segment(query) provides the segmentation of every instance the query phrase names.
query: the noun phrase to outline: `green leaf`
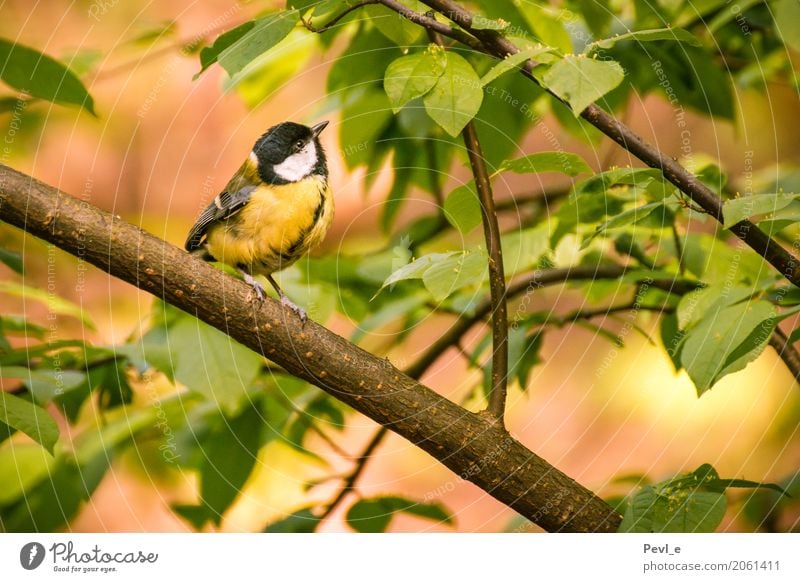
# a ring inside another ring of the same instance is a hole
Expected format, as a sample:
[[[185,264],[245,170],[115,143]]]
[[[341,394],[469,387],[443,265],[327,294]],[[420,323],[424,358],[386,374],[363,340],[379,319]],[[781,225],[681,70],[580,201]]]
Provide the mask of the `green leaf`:
[[[119,409],[106,416],[104,425],[90,428],[80,434],[78,438],[74,440],[75,449],[74,461],[83,466],[89,466],[98,458],[108,460],[112,457],[115,449],[128,442],[138,433],[152,427],[159,414],[185,413],[184,402],[177,399],[159,401],[159,407],[153,406],[137,410]]]
[[[304,508],[293,513],[283,519],[268,525],[263,531],[267,533],[314,533],[320,521],[319,517],[315,516],[312,512],[310,508]]]
[[[149,46],[161,40],[169,39],[174,37],[178,29],[178,23],[174,20],[166,20],[152,26],[146,25],[138,27],[139,31],[135,34],[136,35],[125,43],[144,48]]]
[[[661,28],[645,30],[632,31],[609,38],[596,41],[590,44],[583,51],[587,54],[596,49],[608,49],[620,42],[627,41],[643,42],[660,41],[664,40],[687,43],[693,46],[701,46],[701,42],[697,36],[686,30],[678,28]]]
[[[780,486],[773,483],[765,483],[742,479],[721,479],[718,473],[711,464],[705,463],[693,472],[689,474],[689,478],[693,478],[702,484],[702,486],[714,492],[723,492],[729,488],[769,489],[785,495],[789,494]],[[681,481],[684,479],[679,479],[676,481]]]
[[[259,106],[294,79],[298,72],[303,68],[314,53],[318,37],[298,28],[291,31],[289,35],[271,49],[258,57],[236,74],[223,80],[223,90],[228,91],[234,89],[247,105],[252,108]]]
[[[455,188],[445,199],[444,208],[445,217],[450,223],[462,233],[466,234],[481,223],[482,219],[482,214],[480,204],[472,182]]]
[[[531,370],[542,361],[539,354],[543,337],[542,333],[538,331],[528,334],[528,329],[523,326],[516,326],[512,325],[509,331],[508,350],[509,371],[508,376],[517,380],[522,391],[526,391]]]
[[[38,403],[48,402],[57,396],[70,391],[82,385],[86,379],[85,374],[72,370],[50,369],[43,368],[34,370],[20,366],[1,366],[0,371],[0,377],[21,379],[28,388]]]
[[[12,281],[0,281],[0,293],[5,293],[11,295],[21,297],[24,301],[33,300],[41,303],[46,306],[51,313],[73,317],[81,321],[84,326],[91,330],[96,330],[95,326],[83,308],[63,298],[49,293],[45,290]]]
[[[431,253],[418,258],[394,271],[383,283],[381,289],[403,280],[414,279],[421,279],[428,268],[451,257],[459,254],[457,251],[445,253]]]
[[[24,502],[14,504],[0,511],[4,531],[14,532],[49,531],[59,531],[62,527],[76,516],[83,503],[89,499],[107,470],[109,463],[108,457],[102,456],[94,458],[87,465],[77,465],[73,459],[60,454],[43,479],[24,492]]]
[[[647,486],[637,493],[627,508],[619,529],[620,532],[659,532],[690,533],[713,532],[722,521],[727,507],[727,501],[724,494],[699,490],[684,489],[680,488],[673,491],[661,490],[655,486]]]
[[[366,87],[352,94],[342,109],[339,131],[339,140],[345,163],[351,169],[363,164],[368,164],[375,155],[377,140],[392,121],[392,112],[390,103],[384,91],[374,87]]]
[[[800,52],[800,3],[796,0],[777,0],[772,5],[774,12],[775,23],[781,37],[787,45],[796,51]]]
[[[561,99],[567,102],[576,118],[591,104],[598,100],[615,88],[623,81],[625,76],[624,71],[620,65],[613,61],[596,60],[582,56],[568,55],[549,68],[542,78],[543,85],[550,90]]]
[[[140,374],[150,370],[154,370],[163,373],[171,382],[175,382],[174,369],[174,363],[168,346],[153,340],[146,336],[140,342],[115,346],[110,349],[119,357],[125,358]]]
[[[24,275],[24,267],[21,255],[19,254],[0,247],[0,261],[7,266],[20,275]]]
[[[668,99],[673,99],[683,107],[690,107],[708,115],[719,116],[732,120],[735,112],[733,87],[730,73],[714,59],[711,52],[684,44],[670,43],[655,43],[648,46],[647,69],[639,74],[650,76],[653,89],[663,89]]]
[[[609,5],[611,0],[578,0],[578,5],[583,16],[584,21],[591,31],[595,38],[604,36],[608,31],[609,26],[614,18],[614,12]]]
[[[495,80],[508,71],[520,69],[523,64],[530,59],[541,62],[549,62],[552,58],[552,48],[542,45],[540,45],[522,50],[512,55],[507,56],[487,71],[481,79],[481,85],[484,87]]]
[[[168,414],[184,413],[185,400],[174,399],[171,403],[166,403],[159,409],[149,406],[142,410],[121,410],[104,416],[105,426],[88,428],[76,436],[72,436],[72,450],[58,452],[54,462],[48,466],[46,474],[36,482],[31,482],[24,492],[25,501],[0,510],[0,518],[6,531],[55,531],[74,518],[83,503],[88,500],[102,479],[114,455],[115,449],[132,438],[134,434],[153,426],[159,410],[165,410]]]
[[[714,33],[727,23],[739,17],[755,5],[763,2],[763,0],[741,0],[738,5],[737,9],[733,9],[732,5],[730,10],[719,10],[713,18],[707,23],[709,33]],[[721,1],[718,5],[722,5]]]
[[[681,355],[681,362],[696,386],[699,395],[701,395],[725,375],[741,370],[758,356],[766,346],[777,321],[775,308],[771,303],[761,300],[752,300],[706,312],[701,322],[688,331]]]
[[[390,43],[382,34],[373,28],[366,29],[362,26],[343,53],[332,63],[326,85],[329,94],[348,93],[358,89],[365,83],[380,82],[390,63],[403,54],[401,50],[395,45]]]
[[[242,70],[252,61],[276,45],[288,35],[299,21],[300,13],[296,10],[289,10],[271,14],[255,21],[253,25],[246,30],[240,30],[245,24],[229,32],[230,36],[222,41],[222,45],[227,45],[221,51],[215,52],[213,46],[207,56],[210,65],[214,56],[227,73],[232,76]]]
[[[9,426],[27,435],[38,442],[48,451],[52,454],[59,435],[59,428],[50,415],[42,408],[28,401],[6,392],[0,391],[0,421]]]
[[[93,99],[77,76],[63,64],[31,48],[0,38],[0,78],[11,87],[35,97],[63,105],[77,105],[85,109],[91,114],[96,116]]]
[[[263,361],[262,357],[228,337],[222,332],[192,317],[183,316],[168,329],[167,343],[172,354],[172,361],[177,362],[175,373],[176,379],[188,388],[224,408],[236,405],[258,375]]]
[[[457,137],[466,124],[474,118],[480,108],[483,98],[482,86],[479,78],[470,64],[461,56],[451,51],[446,54],[446,67],[433,89],[422,98],[428,115],[442,127],[450,136]]]
[[[672,313],[668,313],[663,315],[660,319],[660,335],[663,346],[673,365],[673,367],[676,372],[680,370],[682,366],[680,362],[680,352],[682,348],[685,337],[683,332],[679,328],[676,314]]]
[[[733,199],[725,201],[723,205],[724,225],[725,228],[730,228],[739,222],[756,215],[771,213],[781,210],[800,198],[800,194],[790,193],[770,193],[768,194],[756,194],[747,196],[743,196]]]
[[[314,8],[323,3],[323,0],[286,0],[287,7],[298,9],[301,13],[305,13],[308,9]]]
[[[503,161],[498,172],[511,171],[515,173],[532,173],[555,172],[564,173],[570,176],[575,176],[579,174],[592,171],[582,157],[574,153],[552,151],[554,152],[539,152],[516,159]]]
[[[38,483],[48,476],[55,462],[55,458],[51,455],[46,453],[42,447],[36,444],[13,443],[12,445],[0,448],[0,473],[3,477],[3,485],[0,489],[0,507],[7,506],[21,498]]]
[[[190,523],[195,529],[199,530],[203,528],[210,518],[209,512],[207,507],[203,505],[191,504],[170,504],[170,509],[179,516]]]
[[[393,225],[406,198],[407,191],[411,185],[414,172],[419,166],[418,160],[419,146],[411,140],[400,140],[394,146],[394,155],[393,162],[394,172],[392,186],[387,196],[381,213],[380,222],[381,229],[385,233],[389,231]],[[427,170],[433,175],[436,169]],[[421,112],[420,107],[417,112]]]
[[[677,206],[677,203],[666,204],[660,201],[647,204],[630,209],[619,214],[602,224],[598,225],[595,231],[590,238],[585,241],[584,245],[595,237],[604,233],[609,230],[620,228],[631,225],[643,225],[652,228],[667,228],[672,224],[673,218],[673,211],[672,206]]]
[[[369,17],[371,21],[384,36],[399,46],[406,47],[415,44],[420,37],[423,31],[421,27],[387,7],[379,4],[366,5],[363,10]],[[424,13],[426,9],[417,2],[409,0],[402,0],[402,3],[420,13]]]
[[[447,56],[442,48],[432,45],[427,51],[402,57],[392,62],[386,70],[384,81],[384,87],[392,105],[392,109],[396,113],[407,103],[412,100],[424,96],[434,87],[445,70],[447,60]]]
[[[241,413],[229,420],[225,416],[221,418],[222,422],[218,429],[210,433],[203,444],[205,461],[200,471],[201,486],[200,495],[203,504],[208,508],[210,519],[218,526],[221,522],[223,513],[231,506],[245,484],[255,465],[259,447],[262,421],[258,408],[248,403]]]
[[[483,280],[488,269],[486,252],[481,251],[466,251],[435,263],[425,271],[422,278],[426,288],[430,291],[436,301],[442,301],[456,291],[466,286],[480,284]]]
[[[554,47],[564,54],[573,52],[572,40],[558,16],[554,15],[549,9],[532,2],[517,2],[516,5],[535,34],[538,39],[544,44],[550,47]]]
[[[503,250],[503,260],[505,273],[508,278],[515,274],[531,270],[537,266],[545,255],[550,251],[550,225],[544,222],[538,226],[521,230],[515,230],[501,236],[501,242]]]
[[[7,334],[16,334],[34,337],[38,339],[42,339],[47,331],[45,327],[33,323],[17,315],[0,316],[0,332]]]
[[[425,503],[412,501],[398,496],[388,496],[360,500],[350,507],[345,518],[348,524],[355,530],[362,533],[378,533],[385,532],[394,514],[400,512],[408,513],[416,516],[450,525],[454,523],[454,519],[440,503]]]
[[[676,311],[677,323],[680,330],[687,331],[709,316],[710,312],[719,310],[724,307],[738,303],[753,296],[757,289],[741,285],[732,285],[725,283],[717,283],[689,292],[681,298]]]

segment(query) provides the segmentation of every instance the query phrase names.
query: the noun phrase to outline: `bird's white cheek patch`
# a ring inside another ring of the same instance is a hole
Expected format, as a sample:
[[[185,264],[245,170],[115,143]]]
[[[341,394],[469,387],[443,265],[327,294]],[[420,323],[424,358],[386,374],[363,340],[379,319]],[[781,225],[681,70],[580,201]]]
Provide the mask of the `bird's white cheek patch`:
[[[307,144],[302,150],[290,156],[281,163],[274,166],[274,171],[276,175],[283,179],[291,182],[300,180],[310,174],[317,162],[317,156],[316,147],[313,141]]]

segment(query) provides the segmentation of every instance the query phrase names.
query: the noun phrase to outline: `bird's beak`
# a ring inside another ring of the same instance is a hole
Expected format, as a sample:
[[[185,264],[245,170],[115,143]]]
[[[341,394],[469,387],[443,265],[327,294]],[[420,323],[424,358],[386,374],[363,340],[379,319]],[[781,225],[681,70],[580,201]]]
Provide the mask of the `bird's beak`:
[[[321,132],[328,126],[329,122],[330,121],[326,120],[314,125],[311,129],[312,133],[315,138],[318,137]]]

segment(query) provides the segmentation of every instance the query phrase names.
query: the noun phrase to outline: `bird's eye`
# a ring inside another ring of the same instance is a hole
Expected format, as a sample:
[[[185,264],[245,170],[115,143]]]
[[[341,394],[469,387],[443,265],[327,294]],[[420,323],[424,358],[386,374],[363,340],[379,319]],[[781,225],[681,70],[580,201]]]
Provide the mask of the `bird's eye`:
[[[303,148],[305,144],[303,140],[298,140],[294,145],[294,149],[297,153],[298,152],[303,149]]]

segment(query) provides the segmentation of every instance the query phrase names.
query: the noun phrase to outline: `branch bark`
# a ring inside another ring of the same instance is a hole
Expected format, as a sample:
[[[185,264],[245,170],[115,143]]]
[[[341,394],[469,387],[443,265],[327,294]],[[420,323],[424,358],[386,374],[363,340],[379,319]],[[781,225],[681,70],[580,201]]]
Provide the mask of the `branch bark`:
[[[800,353],[789,343],[787,335],[778,327],[776,327],[769,341],[770,346],[774,348],[777,353],[794,377],[797,383],[800,384]]]
[[[548,531],[616,531],[622,517],[600,498],[524,447],[494,422],[454,404],[395,368],[388,360],[374,356],[310,320],[304,325],[274,300],[252,303],[249,286],[171,245],[83,201],[74,198],[13,169],[0,164],[0,219],[43,239],[201,319],[284,368],[288,372],[315,385],[418,446],[456,473]]]
[[[716,194],[676,161],[646,141],[626,125],[592,103],[581,113],[582,117],[647,165],[661,171],[665,178],[686,194],[706,212],[723,224],[722,201]],[[403,7],[394,0],[380,0],[383,4],[422,26],[429,28],[437,27],[437,32],[460,41],[472,48],[500,59],[520,51],[513,43],[494,30],[472,28],[473,14],[452,0],[422,0],[424,4],[443,15],[469,33],[470,41],[462,41],[465,32],[445,26],[430,17],[408,15],[410,9]],[[800,261],[750,221],[744,220],[729,229],[766,260],[783,276],[794,284],[800,287]],[[533,66],[532,61],[527,61],[522,68],[522,72],[535,83],[540,84],[532,74]]]

